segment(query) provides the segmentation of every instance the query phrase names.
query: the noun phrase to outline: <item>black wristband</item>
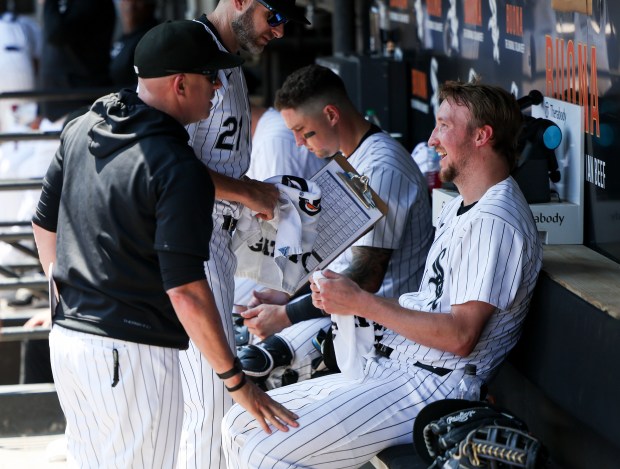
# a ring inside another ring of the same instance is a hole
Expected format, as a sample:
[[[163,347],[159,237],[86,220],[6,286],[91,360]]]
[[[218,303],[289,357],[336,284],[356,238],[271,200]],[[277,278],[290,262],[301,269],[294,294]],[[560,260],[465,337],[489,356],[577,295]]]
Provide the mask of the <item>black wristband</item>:
[[[228,392],[234,392],[242,388],[246,383],[246,377],[245,373],[242,372],[242,377],[240,382],[236,385],[231,387],[225,386]]]
[[[243,371],[241,363],[238,357],[235,357],[233,364],[233,367],[229,370],[225,372],[221,373],[216,373],[217,377],[223,380],[230,378]]]
[[[286,304],[286,313],[292,325],[303,321],[323,317],[323,311],[313,306],[311,295],[307,295],[294,302]]]

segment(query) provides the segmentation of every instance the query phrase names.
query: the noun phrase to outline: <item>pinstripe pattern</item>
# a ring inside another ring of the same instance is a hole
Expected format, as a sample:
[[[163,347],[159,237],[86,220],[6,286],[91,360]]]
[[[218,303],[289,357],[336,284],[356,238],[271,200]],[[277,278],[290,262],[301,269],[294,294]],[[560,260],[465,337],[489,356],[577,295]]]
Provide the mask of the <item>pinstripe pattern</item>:
[[[54,325],[49,337],[52,367],[59,399],[67,420],[67,462],[70,467],[86,467],[109,468],[129,467],[134,468],[174,467],[177,455],[182,417],[182,397],[177,350],[129,342],[70,330]],[[118,351],[118,384],[112,386],[114,375],[113,349]]]
[[[298,372],[298,381],[302,381],[311,378],[312,370],[312,361],[322,356],[312,343],[312,339],[317,336],[320,329],[327,331],[331,324],[331,318],[325,317],[300,322],[291,326],[276,334],[287,342],[294,353],[293,359],[290,366],[286,367]]]
[[[398,444],[412,443],[413,422],[420,409],[429,402],[448,396],[458,381],[457,377],[450,374],[442,377],[418,368],[400,368],[398,362],[381,358],[367,361],[365,378],[361,383],[348,381],[340,374],[326,376],[270,391],[271,396],[299,415],[300,427],[285,433],[276,431],[271,435],[265,434],[251,417],[237,405],[227,414],[223,424],[224,438],[223,442],[229,469],[243,469],[247,468],[274,469],[305,467],[342,469],[358,467],[386,447]]]
[[[531,212],[515,181],[510,177],[489,189],[473,208],[459,216],[455,215],[461,202],[460,197],[444,208],[434,243],[430,250],[419,292],[401,295],[400,302],[404,307],[444,313],[450,311],[450,305],[472,300],[480,300],[496,305],[497,309],[483,331],[479,342],[470,356],[462,360],[449,353],[423,346],[386,329],[381,342],[396,349],[389,358],[367,359],[364,380],[360,383],[336,375],[306,381],[271,391],[272,396],[300,415],[299,428],[266,436],[241,406],[234,406],[223,421],[223,445],[227,456],[229,469],[310,467],[319,468],[338,468],[357,467],[388,446],[412,442],[412,424],[421,408],[431,401],[453,396],[456,383],[463,375],[464,362],[477,364],[483,377],[487,377],[516,342],[542,261],[542,248]],[[415,360],[456,370],[442,377],[413,366]]]
[[[386,297],[396,297],[404,293],[417,290],[421,279],[427,254],[433,239],[430,210],[426,181],[411,156],[402,146],[386,133],[381,132],[368,136],[347,160],[359,173],[369,176],[371,188],[388,204],[388,214],[367,234],[358,240],[354,245],[389,249],[393,250],[383,282],[377,294]],[[291,368],[299,373],[299,380],[309,378],[310,363],[318,354],[309,341],[318,334],[318,328],[313,321],[305,321],[285,329],[277,335],[288,341],[295,353]],[[352,262],[352,249],[347,249],[344,253],[332,262],[328,268],[338,272],[345,270]],[[300,337],[307,337],[309,342],[303,343]]]
[[[179,352],[182,373],[183,393],[185,401],[184,415],[178,466],[180,468],[214,468],[225,467],[221,447],[221,435],[220,428],[222,419],[225,413],[231,406],[233,402],[223,383],[191,340],[188,350]],[[220,229],[213,232],[210,247],[221,254],[216,258],[212,256],[205,264],[206,275],[217,305],[231,349],[234,350],[234,334],[231,314],[233,302],[234,274],[236,267],[236,259],[230,248],[231,239],[229,233]],[[214,215],[215,222],[221,226],[223,219],[218,215]]]
[[[380,132],[367,137],[356,150],[349,156],[348,161],[358,172],[369,177],[371,188],[389,205],[388,214],[379,221],[371,231],[354,243],[354,246],[365,246],[391,249],[393,250],[383,282],[377,294],[386,297],[395,297],[403,293],[418,290],[427,254],[433,239],[429,201],[426,181],[408,152],[396,141],[386,133]],[[333,270],[342,271],[351,263],[351,250],[349,249],[329,266]]]
[[[459,216],[455,215],[463,199],[458,197],[445,207],[439,220],[436,238],[428,257],[425,274],[419,291],[401,296],[400,304],[407,308],[426,311],[449,312],[452,305],[476,300],[492,304],[498,308],[487,324],[473,352],[466,358],[429,348],[408,340],[390,331],[385,332],[382,342],[395,350],[395,354],[411,362],[420,361],[431,365],[452,369],[461,369],[467,363],[476,364],[479,376],[488,377],[518,340],[521,328],[542,261],[542,249],[530,209],[513,179],[510,177],[489,189],[473,208]]]
[[[224,464],[221,448],[221,419],[233,402],[220,380],[191,340],[189,350],[180,352],[180,359],[185,407],[178,465],[179,468],[210,469],[223,468]],[[218,76],[223,85],[216,92],[209,118],[187,127],[191,144],[197,157],[211,170],[230,177],[239,178],[245,174],[249,166],[251,145],[250,138],[250,115],[247,88],[241,68],[221,70]],[[205,263],[205,271],[231,347],[234,351],[234,335],[231,315],[233,306],[235,258],[230,245],[230,235],[221,228],[224,214],[238,218],[242,206],[236,203],[216,199],[214,210],[214,229],[210,244],[210,260]],[[205,23],[205,28],[210,32],[221,50],[227,50]]]
[[[250,167],[247,173],[248,177],[261,181],[277,175],[294,175],[309,179],[324,166],[329,162],[325,159],[321,159],[307,150],[305,146],[297,146],[292,131],[288,129],[280,113],[270,106],[262,115],[258,121],[252,141],[252,150]],[[235,280],[235,304],[247,304],[251,298],[252,290],[265,288],[251,279],[238,277]]]
[[[190,136],[190,143],[197,157],[208,167],[217,173],[236,178],[243,176],[247,171],[250,165],[251,143],[251,128],[249,99],[247,87],[241,68],[237,68],[220,70],[218,76],[223,85],[216,92],[209,118],[187,126],[186,128]],[[239,204],[220,200],[216,202],[215,212],[231,215],[235,218],[239,218],[241,208]],[[206,24],[205,29],[211,33],[220,50],[228,51]]]

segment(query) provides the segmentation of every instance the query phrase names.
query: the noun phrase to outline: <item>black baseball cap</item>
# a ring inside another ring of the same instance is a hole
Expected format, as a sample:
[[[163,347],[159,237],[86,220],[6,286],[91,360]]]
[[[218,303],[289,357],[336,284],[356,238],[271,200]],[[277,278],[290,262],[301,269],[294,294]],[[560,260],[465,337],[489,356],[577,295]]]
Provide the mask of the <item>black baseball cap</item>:
[[[310,25],[311,23],[305,18],[303,14],[300,10],[295,4],[295,0],[263,0],[264,3],[268,5],[276,12],[281,14],[289,20],[298,22],[304,24]]]
[[[190,20],[178,20],[176,21],[167,21],[152,28],[143,36],[136,47],[134,55],[134,68],[137,75],[142,78],[153,78],[171,75],[177,73],[189,73],[204,74],[216,70],[236,67],[241,65],[244,61],[241,57],[220,50],[211,35],[202,23]]]

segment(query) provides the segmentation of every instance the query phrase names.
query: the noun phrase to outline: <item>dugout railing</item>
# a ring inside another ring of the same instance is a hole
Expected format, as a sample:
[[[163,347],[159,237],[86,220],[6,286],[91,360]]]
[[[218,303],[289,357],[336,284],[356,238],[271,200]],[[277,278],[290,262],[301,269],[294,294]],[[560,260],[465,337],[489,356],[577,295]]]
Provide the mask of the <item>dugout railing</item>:
[[[48,282],[42,271],[35,245],[30,220],[12,220],[3,218],[0,224],[0,244],[5,244],[26,256],[27,261],[15,263],[0,262],[0,294],[7,292],[15,292],[19,289],[28,289],[36,297],[44,301],[48,295]],[[12,101],[17,103],[72,100],[79,99],[94,99],[117,90],[108,88],[78,88],[70,90],[47,90],[8,92],[0,93],[0,102]],[[26,329],[17,324],[7,325],[6,314],[4,328],[0,323],[0,342],[20,342],[26,340],[46,339],[50,329],[44,328]],[[25,132],[0,132],[0,142],[3,146],[3,152],[11,150],[5,143],[12,142],[51,140],[59,140],[60,131],[43,131],[33,130]],[[17,191],[40,190],[42,185],[42,178],[0,178],[0,199],[6,191]]]
[[[36,250],[34,246],[32,231],[29,220],[2,220],[0,224],[0,243],[6,243],[14,249],[31,258],[33,262],[27,262],[23,264],[0,264],[0,291],[15,290],[22,288],[28,288],[38,295],[47,295],[47,280],[41,275],[32,275],[33,269],[40,268]],[[0,93],[0,101],[29,102],[59,101],[81,99],[94,99],[116,90],[105,88],[78,88],[70,90],[47,90],[8,92]],[[0,144],[13,141],[57,140],[60,136],[60,131],[40,131],[35,130],[27,132],[0,132]],[[37,190],[41,188],[42,178],[33,179],[0,179],[0,196],[6,191]]]

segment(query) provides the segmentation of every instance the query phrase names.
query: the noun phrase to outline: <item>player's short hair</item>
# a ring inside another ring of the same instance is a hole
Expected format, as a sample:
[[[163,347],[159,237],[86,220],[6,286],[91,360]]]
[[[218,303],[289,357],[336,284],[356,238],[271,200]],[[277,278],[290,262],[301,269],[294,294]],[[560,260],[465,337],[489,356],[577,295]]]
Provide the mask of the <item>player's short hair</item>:
[[[328,68],[316,64],[312,64],[299,69],[289,75],[281,87],[276,93],[274,105],[278,111],[285,109],[297,109],[302,108],[306,109],[318,107],[322,108],[329,103],[341,107],[351,105],[343,80],[335,73]]]
[[[523,117],[516,98],[506,90],[500,87],[481,83],[477,80],[467,83],[452,81],[447,81],[441,86],[439,94],[440,101],[447,100],[451,101],[458,105],[466,106],[472,115],[470,126],[471,130],[487,125],[493,127],[493,138],[491,144],[494,150],[506,158],[511,169],[515,167],[518,156],[517,148],[518,138],[521,129]]]

